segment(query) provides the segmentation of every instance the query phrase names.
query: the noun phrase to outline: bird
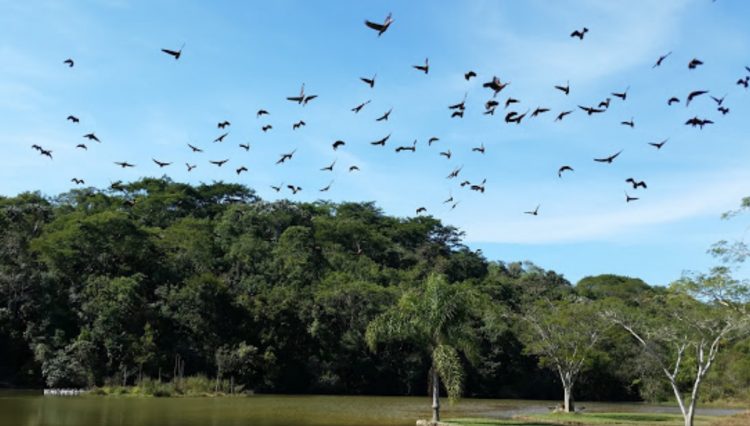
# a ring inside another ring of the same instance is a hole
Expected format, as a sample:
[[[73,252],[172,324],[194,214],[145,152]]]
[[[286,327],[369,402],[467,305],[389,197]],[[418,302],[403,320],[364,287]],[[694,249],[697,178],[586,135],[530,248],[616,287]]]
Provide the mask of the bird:
[[[714,122],[710,120],[706,119],[701,119],[696,116],[690,119],[685,122],[685,125],[689,125],[692,127],[700,127],[701,130],[705,125],[710,124],[714,124]]]
[[[370,78],[360,77],[360,80],[367,84],[370,88],[374,88],[375,83],[377,74],[375,74]]]
[[[424,207],[420,207],[416,209],[416,214],[419,215],[421,213],[426,213],[427,211],[428,210]]]
[[[449,193],[449,198],[443,201],[443,205],[444,204],[450,203],[454,201],[454,196],[453,198],[452,193]]]
[[[589,31],[588,28],[584,27],[580,30],[576,30],[571,33],[570,36],[572,38],[578,37],[581,40],[583,40],[585,34]]]
[[[563,92],[565,95],[569,95],[570,91],[570,88],[569,81],[568,81],[565,86],[559,85],[554,86],[554,88],[559,90]]]
[[[296,130],[301,127],[306,125],[306,123],[302,120],[301,120],[292,125],[293,130]]]
[[[428,74],[429,70],[429,58],[425,58],[425,60],[424,65],[413,65],[412,67],[427,74]]]
[[[567,110],[569,111],[564,111],[558,114],[558,115],[554,121],[560,121],[566,116],[572,113],[574,111],[572,110]]]
[[[256,114],[256,118],[258,118],[264,115],[270,115],[270,114],[267,110],[263,109],[259,109]]]
[[[726,97],[726,94],[720,98],[717,98],[713,96],[710,96],[712,100],[714,100],[718,106],[722,106],[723,102]]]
[[[163,162],[152,158],[152,161],[156,164],[161,168],[168,166],[172,164],[171,162]]]
[[[566,164],[558,169],[558,177],[560,178],[562,177],[562,173],[566,171],[574,171],[574,169]]]
[[[451,210],[453,210],[457,207],[460,202],[461,201],[457,201],[451,205]]]
[[[622,92],[615,92],[611,93],[612,96],[620,98],[623,101],[625,101],[627,97],[628,89],[629,91],[629,86]]]
[[[135,167],[135,165],[127,162],[114,162],[114,163],[122,168]]]
[[[239,147],[245,150],[246,152],[249,151],[250,147],[250,144],[248,143],[244,144],[239,144]]]
[[[625,192],[626,198],[626,202],[628,203],[632,201],[635,201],[639,199],[638,197],[633,197],[629,196],[627,192]]]
[[[502,83],[499,77],[493,76],[492,80],[483,84],[482,87],[487,88],[493,90],[493,97],[496,97],[497,94],[510,84],[510,82]]]
[[[633,189],[637,189],[641,187],[645,189],[647,188],[645,181],[637,181],[633,178],[632,177],[625,180],[626,183],[630,183],[633,187]]]
[[[168,49],[161,49],[161,51],[169,55],[173,56],[175,60],[178,60],[180,58],[182,51],[183,47],[184,49],[184,43],[181,48],[178,50],[177,51]]]
[[[334,160],[331,164],[320,169],[320,171],[333,171],[334,165],[336,164],[336,160]]]
[[[549,108],[539,107],[538,107],[532,112],[531,117],[535,117],[543,113],[549,112],[550,110]]]
[[[80,184],[85,184],[85,181],[83,179],[79,179],[74,177],[74,178],[71,179],[71,183],[72,182],[75,184],[82,185]]]
[[[368,100],[358,105],[351,109],[355,114],[361,111],[365,106],[371,102],[371,100]]]
[[[262,125],[261,129],[263,132],[267,132],[267,131],[272,129],[273,127],[272,125],[268,124],[263,126]]]
[[[281,184],[277,186],[271,185],[270,187],[276,192],[280,192],[284,185],[283,181]]]
[[[468,185],[471,185],[471,182],[467,180],[463,181],[460,184],[461,187],[464,187]]]
[[[197,167],[197,165],[192,165],[188,163],[185,163],[187,168],[187,171],[189,172],[193,171],[191,170]]]
[[[700,60],[696,58],[693,58],[688,64],[688,68],[691,69],[696,69],[698,66],[703,65],[703,62]]]
[[[448,106],[448,109],[455,110],[465,110],[465,104],[467,96],[467,94],[466,92],[461,102]]]
[[[213,140],[214,143],[219,142],[223,142],[226,137],[228,136],[229,132],[228,132],[219,136]]]
[[[485,148],[482,142],[479,147],[474,147],[472,148],[472,152],[478,152],[482,154],[485,154]]]
[[[412,146],[400,146],[395,149],[395,152],[408,151],[414,152],[416,151],[416,147],[417,141],[416,138],[413,142]]]
[[[313,99],[317,98],[317,95],[306,95],[305,92],[305,83],[302,83],[299,96],[289,97],[287,97],[287,100],[295,102],[304,106],[305,105],[310,101]]]
[[[332,181],[334,180],[330,181],[328,185],[324,187],[319,190],[321,192],[325,192],[329,191],[334,181]]]
[[[445,177],[448,179],[452,179],[458,177],[459,174],[463,167],[463,164],[462,166],[455,168],[450,174]]]
[[[482,182],[479,184],[471,184],[470,186],[470,190],[476,191],[482,193],[486,192],[485,191],[486,178],[484,178]]]
[[[370,28],[378,32],[378,38],[389,28],[393,21],[391,12],[389,13],[382,24],[369,21],[370,20],[365,20],[365,25]]]
[[[747,77],[741,78],[739,79],[736,84],[739,85],[743,86],[747,89],[750,85],[750,76],[745,76]]]
[[[232,124],[229,121],[225,120],[221,122],[220,121],[217,125],[217,128],[223,129]]]
[[[74,62],[73,59],[69,58],[62,62],[67,65],[68,65],[69,68],[71,68],[74,66]]]
[[[51,159],[53,159],[52,154],[52,150],[47,150],[40,148],[39,151],[40,155],[46,156],[50,158]]]
[[[83,135],[83,137],[89,140],[92,140],[101,143],[100,139],[93,133],[90,133]]]
[[[632,116],[631,119],[628,121],[621,121],[620,125],[630,126],[628,127],[634,128],[634,122]]]
[[[349,172],[360,171],[360,168],[358,166],[354,165],[351,165],[348,170]]]
[[[378,146],[384,146],[388,139],[390,138],[391,134],[388,134],[388,135],[381,139],[376,141],[370,142],[371,145]]]
[[[464,75],[465,80],[468,81],[472,78],[477,76],[477,74],[473,71],[471,70],[467,72]]]
[[[33,144],[31,147],[33,148],[31,149],[34,149],[38,151],[41,151],[43,148],[41,146],[37,144]]]
[[[85,144],[81,143],[82,144],[78,144],[77,143],[76,148],[80,148],[86,150],[87,150],[87,146]]]
[[[442,156],[447,157],[445,158],[450,159],[452,155],[451,151],[449,149],[448,151],[440,152],[439,155]]]
[[[616,153],[604,158],[595,158],[594,161],[598,162],[607,163],[611,164],[615,158],[616,158],[620,155],[623,150],[621,150]]]
[[[706,90],[698,90],[696,91],[692,91],[688,96],[685,104],[687,108],[688,107],[691,101],[695,98],[704,94],[708,93],[708,91]]]
[[[377,117],[376,121],[387,121],[392,111],[392,108],[391,108],[378,118]]]
[[[464,110],[457,110],[453,112],[452,111],[451,118],[459,117],[457,118],[463,118],[464,114]]]
[[[729,113],[730,111],[730,109],[726,107],[721,106],[717,108],[718,111],[722,113],[722,115],[725,115]]]
[[[431,144],[440,140],[438,137],[433,136],[428,139],[428,146],[429,146],[433,145]]]
[[[223,165],[229,161],[229,159],[225,159],[223,160],[209,160],[209,163],[213,164],[219,167],[223,166]]]
[[[669,139],[668,137],[667,139],[665,139],[660,142],[649,142],[648,144],[652,146],[656,147],[657,150],[661,149],[666,143]]]
[[[332,145],[333,150],[337,150],[340,147],[345,145],[346,144],[344,141],[340,140],[336,140]]]
[[[598,108],[603,108],[608,109],[610,105],[611,98],[607,97],[604,101],[602,101],[598,104]]]
[[[70,115],[65,119],[74,123],[78,123],[81,121],[76,116]]]
[[[247,172],[248,170],[245,166],[241,166],[235,170],[237,175],[239,175],[243,172]]]
[[[667,103],[670,107],[673,103],[678,103],[680,102],[679,98],[675,97],[671,97],[667,102]]]
[[[589,116],[595,113],[602,113],[606,110],[600,108],[588,107],[587,107],[579,105],[577,106],[582,110],[586,111]]]
[[[288,187],[292,192],[292,193],[296,195],[298,192],[302,190],[302,188],[298,186],[293,185],[289,184],[291,185],[287,185],[287,189]]]
[[[660,56],[656,62],[652,67],[653,68],[655,68],[661,66],[662,62],[673,53],[671,51],[666,54],[661,56]]]
[[[538,216],[538,212],[540,207],[540,205],[537,205],[535,209],[530,211],[525,211],[524,214],[532,215],[534,216]]]
[[[189,143],[187,144],[194,153],[197,152],[203,152],[203,150]]]
[[[283,163],[288,160],[291,160],[293,156],[296,151],[296,149],[294,149],[294,150],[288,153],[281,154],[280,158],[281,159],[277,160],[276,164],[280,164]]]

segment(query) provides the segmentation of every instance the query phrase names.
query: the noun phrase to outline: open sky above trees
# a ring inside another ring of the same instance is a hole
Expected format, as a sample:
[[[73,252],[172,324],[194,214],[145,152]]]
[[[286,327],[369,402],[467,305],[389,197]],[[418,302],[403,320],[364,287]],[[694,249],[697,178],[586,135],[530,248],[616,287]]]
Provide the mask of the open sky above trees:
[[[0,144],[0,194],[10,196],[35,189],[52,196],[70,189],[73,176],[101,189],[114,181],[166,175],[181,183],[237,182],[255,189],[264,199],[375,201],[388,215],[409,216],[421,205],[437,218],[466,232],[465,242],[491,259],[530,260],[576,281],[582,276],[608,272],[640,277],[651,284],[667,284],[687,269],[704,270],[714,262],[704,251],[714,242],[743,234],[743,221],[721,221],[719,216],[748,194],[750,146],[747,141],[750,92],[734,84],[750,63],[750,3],[716,0],[513,2],[377,2],[315,3],[299,1],[201,3],[197,2],[95,0],[75,3],[0,1]],[[616,102],[605,116],[589,117],[579,111],[557,124],[552,113],[519,126],[503,123],[503,110],[493,117],[480,115],[489,94],[480,85],[495,75],[512,84],[496,99],[519,98],[521,112],[542,104],[556,111],[594,103],[630,86],[627,102]],[[705,88],[718,98],[726,93],[730,114],[720,117],[710,99],[699,99],[690,111],[683,105],[688,91]],[[444,176],[461,164],[467,179],[488,181],[484,195],[465,190]],[[625,179],[632,176],[649,182],[636,203],[624,203]],[[363,19],[379,21],[390,11],[396,21],[382,37],[364,27]],[[320,97],[304,108],[284,100],[296,94],[301,83]],[[711,116],[717,123],[700,131],[682,124],[697,113]],[[466,118],[452,120],[447,106],[460,101],[468,91]],[[93,131],[103,140],[84,151],[75,149],[83,134]],[[611,167],[594,163],[591,159],[623,149],[623,154]],[[211,143],[220,133],[215,124],[225,119],[233,123],[225,143]],[[285,182],[304,187],[299,194],[273,192],[269,186]],[[176,62],[159,51],[163,48],[177,49],[185,42],[184,55]],[[394,154],[393,147],[408,144],[418,138],[417,153]],[[294,160],[281,166],[274,165],[279,154],[297,148]],[[429,56],[431,68],[428,77],[411,69]],[[36,154],[32,143],[54,150],[54,161]],[[368,144],[392,132],[388,148],[381,150]],[[584,40],[571,39],[568,33],[583,26],[590,28]],[[567,98],[552,87],[570,80],[571,94]],[[218,169],[206,161],[230,157],[230,167]],[[454,211],[440,202],[451,194],[461,202]],[[392,106],[394,112],[386,125],[373,120]],[[340,166],[332,175],[318,170],[335,159]],[[569,163],[576,171],[558,179],[557,168]],[[374,90],[358,80],[378,73]],[[689,72],[687,62],[698,57],[706,64]],[[349,109],[369,99],[373,101],[357,115]],[[658,69],[651,69],[658,56],[673,52]],[[659,151],[646,144],[667,138],[669,142]],[[138,167],[121,170],[112,161],[129,161]],[[307,127],[292,132],[291,123],[304,118]],[[205,148],[204,154],[191,154],[187,142]],[[449,162],[437,154],[448,147],[455,155]],[[348,144],[336,152],[329,145],[339,138]],[[150,158],[176,163],[160,170]],[[683,103],[669,108],[665,100],[678,95]],[[467,84],[462,74],[470,69],[479,75]],[[541,203],[539,217],[522,214]],[[485,156],[470,151],[482,142],[486,148]],[[618,124],[633,117],[637,125],[632,129]],[[186,161],[200,165],[189,174],[183,165]],[[233,170],[242,164],[250,170],[238,177]],[[65,122],[68,114],[79,116],[81,124]],[[61,62],[70,57],[77,62],[71,70]],[[345,171],[352,163],[361,167],[359,174]],[[426,142],[433,135],[441,140],[428,149]],[[317,192],[334,179],[330,193]],[[270,123],[275,128],[265,134],[259,128]],[[272,113],[256,120],[261,107]],[[249,153],[237,145],[250,142]]]

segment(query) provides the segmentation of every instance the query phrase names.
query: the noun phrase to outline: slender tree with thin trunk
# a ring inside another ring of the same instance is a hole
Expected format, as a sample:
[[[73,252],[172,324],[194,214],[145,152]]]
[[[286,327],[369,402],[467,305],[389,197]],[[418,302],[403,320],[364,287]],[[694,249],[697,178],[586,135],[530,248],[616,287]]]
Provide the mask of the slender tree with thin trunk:
[[[477,351],[477,338],[473,325],[481,318],[484,304],[480,296],[467,285],[448,283],[443,276],[432,274],[420,288],[408,291],[402,295],[398,303],[374,319],[368,326],[366,333],[367,344],[373,352],[380,344],[398,341],[407,341],[415,343],[426,351],[431,358],[430,376],[432,399],[432,422],[438,422],[440,418],[440,401],[439,397],[441,381],[450,399],[457,399],[462,393],[465,374],[460,355],[461,352],[469,361],[475,359]]]

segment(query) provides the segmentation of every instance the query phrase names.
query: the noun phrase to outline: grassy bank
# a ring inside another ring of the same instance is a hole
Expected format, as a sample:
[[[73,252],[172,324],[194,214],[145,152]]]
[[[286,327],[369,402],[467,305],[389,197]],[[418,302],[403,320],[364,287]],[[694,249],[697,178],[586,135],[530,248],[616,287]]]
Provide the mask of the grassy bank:
[[[133,386],[106,385],[92,389],[91,394],[105,396],[129,396],[152,397],[177,397],[186,396],[197,397],[242,396],[253,392],[246,391],[242,385],[237,385],[226,379],[219,381],[200,375],[182,378],[181,380],[166,382],[148,378],[143,379]]]
[[[600,425],[615,426],[633,426],[638,425],[683,426],[683,420],[680,415],[656,413],[599,413],[573,414],[555,413],[520,417],[508,420],[500,419],[480,419],[476,418],[458,419],[447,419],[447,423],[459,426],[506,426],[510,425],[527,426],[571,425],[580,426],[596,426]],[[730,418],[721,418],[706,416],[698,416],[695,420],[695,426],[730,426],[747,425],[748,417],[738,418],[737,422],[733,422],[734,417]]]

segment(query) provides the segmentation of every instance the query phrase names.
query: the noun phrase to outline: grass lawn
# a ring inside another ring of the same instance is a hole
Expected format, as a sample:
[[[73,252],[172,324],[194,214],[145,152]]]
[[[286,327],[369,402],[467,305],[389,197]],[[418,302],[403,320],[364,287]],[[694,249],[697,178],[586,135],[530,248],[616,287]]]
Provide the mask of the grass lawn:
[[[646,425],[683,426],[682,416],[673,414],[651,413],[595,413],[577,414],[551,413],[529,416],[525,416],[507,420],[497,419],[480,419],[476,418],[454,419],[445,419],[447,423],[463,426],[490,426],[499,425],[538,426],[561,425],[592,426],[600,425],[619,426]],[[724,426],[747,425],[750,416],[742,417],[723,418],[719,421],[717,417],[697,416],[695,420],[695,426]],[[740,422],[732,422],[736,418]]]

